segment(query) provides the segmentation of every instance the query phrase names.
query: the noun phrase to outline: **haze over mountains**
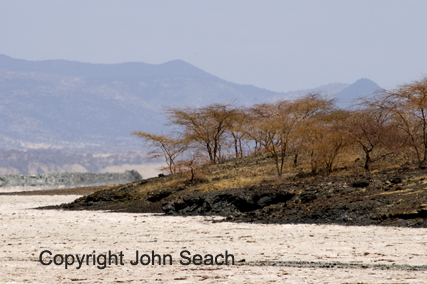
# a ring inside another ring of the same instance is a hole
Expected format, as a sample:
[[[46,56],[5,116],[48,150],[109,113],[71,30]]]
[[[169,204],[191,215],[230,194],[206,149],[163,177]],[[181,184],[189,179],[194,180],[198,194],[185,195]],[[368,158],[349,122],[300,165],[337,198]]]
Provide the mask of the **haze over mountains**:
[[[279,93],[249,85],[241,85],[223,80],[181,60],[176,60],[157,65],[142,63],[102,64],[94,64],[60,60],[28,61],[0,55],[0,149],[8,149],[65,148],[72,149],[81,148],[102,149],[111,148],[127,150],[141,148],[141,141],[129,134],[133,131],[138,130],[157,133],[166,132],[165,119],[162,111],[165,106],[179,107],[188,106],[200,106],[215,102],[220,103],[234,102],[239,105],[248,105],[282,99],[291,99],[312,92],[319,92],[332,97],[336,96],[343,104],[347,104],[353,96],[367,94],[379,86],[367,79],[358,80],[354,85],[340,83],[328,84],[315,89],[284,93]]]

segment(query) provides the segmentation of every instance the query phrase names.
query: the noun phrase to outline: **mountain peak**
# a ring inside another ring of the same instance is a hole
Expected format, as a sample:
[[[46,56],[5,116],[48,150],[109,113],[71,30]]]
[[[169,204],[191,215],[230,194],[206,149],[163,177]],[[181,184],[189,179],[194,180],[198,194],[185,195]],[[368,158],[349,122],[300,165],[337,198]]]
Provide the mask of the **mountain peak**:
[[[341,108],[346,108],[350,107],[355,100],[362,97],[366,96],[370,96],[374,94],[378,90],[382,89],[380,86],[371,80],[366,78],[361,78],[335,95],[335,99],[337,100],[337,105]]]

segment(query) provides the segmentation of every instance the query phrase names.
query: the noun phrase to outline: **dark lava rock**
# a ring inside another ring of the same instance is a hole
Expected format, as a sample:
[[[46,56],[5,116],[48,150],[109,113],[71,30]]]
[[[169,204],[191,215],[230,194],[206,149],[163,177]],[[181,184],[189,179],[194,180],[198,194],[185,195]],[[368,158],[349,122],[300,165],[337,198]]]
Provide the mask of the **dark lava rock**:
[[[317,192],[315,191],[307,191],[300,194],[299,198],[302,204],[303,203],[307,203],[311,201],[312,201],[317,198]]]
[[[308,224],[373,225],[417,227],[427,227],[427,191],[424,180],[427,176],[426,170],[415,170],[391,169],[372,173],[331,177],[313,176],[289,178],[278,184],[263,183],[259,186],[206,193],[197,192],[193,183],[173,186],[164,186],[165,182],[173,180],[173,175],[136,182],[107,189],[78,199],[71,203],[52,207],[49,209],[83,210],[105,210],[119,212],[159,213],[164,212],[168,215],[219,215],[228,217],[220,221],[283,224]],[[146,190],[145,183],[153,183],[157,186],[149,186],[150,190]]]
[[[171,191],[159,191],[161,192],[157,192],[150,194],[147,198],[147,200],[151,202],[157,202],[169,196],[174,192]]]
[[[392,184],[397,184],[402,183],[402,177],[398,176],[399,177],[395,177],[389,180]]]
[[[358,181],[354,181],[351,185],[353,185],[351,186],[357,188],[361,188],[365,187],[369,185],[369,182],[366,180],[356,180]]]
[[[295,195],[291,193],[274,191],[270,192],[256,192],[248,194],[248,192],[242,189],[237,189],[218,192],[205,193],[183,196],[174,201],[166,203],[162,206],[163,211],[168,215],[220,215],[225,216],[237,213],[242,213],[256,210],[274,204],[283,203],[291,199]]]

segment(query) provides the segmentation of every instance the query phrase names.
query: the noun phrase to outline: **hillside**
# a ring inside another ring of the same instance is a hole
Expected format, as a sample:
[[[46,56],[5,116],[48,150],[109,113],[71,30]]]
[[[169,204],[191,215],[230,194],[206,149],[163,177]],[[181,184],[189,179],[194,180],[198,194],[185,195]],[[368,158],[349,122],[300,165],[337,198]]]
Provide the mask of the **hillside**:
[[[169,215],[218,215],[227,217],[225,221],[240,222],[273,223],[302,223],[360,225],[377,225],[419,227],[427,227],[427,191],[425,187],[426,173],[414,167],[406,166],[373,172],[358,172],[356,168],[337,172],[328,177],[289,173],[280,178],[274,175],[274,166],[268,155],[259,155],[234,160],[205,168],[196,180],[189,182],[187,177],[180,174],[148,179],[133,183],[109,188],[92,188],[93,193],[78,199],[71,203],[46,207],[50,209],[83,210],[109,210],[117,212],[148,213],[165,213]],[[34,192],[29,194],[47,194],[44,192]],[[75,194],[74,190],[69,190],[67,194]]]
[[[0,123],[0,138],[4,148],[20,148],[43,147],[121,146],[138,143],[137,139],[130,137],[130,132],[136,130],[159,132],[164,130],[164,119],[161,113],[164,106],[200,105],[214,102],[254,102],[260,99],[264,100],[281,94],[258,88],[231,83],[209,74],[187,63],[177,60],[158,65],[153,65],[142,63],[129,63],[105,65],[74,62],[59,60],[39,61],[39,62],[14,59],[6,56],[0,56],[0,98],[1,102]]]
[[[17,173],[30,174],[71,171],[96,172],[110,170],[117,166],[132,165],[127,168],[114,168],[119,171],[136,168],[135,159],[126,153],[130,151],[142,153],[146,151],[140,139],[129,134],[133,131],[138,130],[157,134],[169,132],[170,128],[165,125],[164,107],[200,106],[215,103],[231,103],[246,106],[283,99],[294,99],[310,93],[320,93],[331,98],[346,96],[352,97],[360,91],[368,79],[360,80],[353,84],[339,83],[326,84],[317,88],[280,93],[270,91],[250,85],[241,85],[223,80],[181,60],[176,60],[157,65],[134,62],[118,64],[95,64],[61,60],[31,61],[11,58],[0,54],[0,150],[18,150],[11,156],[6,152],[0,152],[0,174]],[[87,160],[86,154],[115,154],[115,158],[107,161],[99,158]],[[139,159],[140,170],[145,170],[144,161]],[[54,152],[61,149],[64,153]]]
[[[243,105],[247,105],[294,97],[311,92],[321,92],[325,94],[333,95],[348,86],[348,84],[331,84],[315,89],[284,93],[278,93],[248,85],[241,85],[223,80],[183,61],[177,60],[157,65],[133,62],[118,64],[94,64],[60,60],[28,61],[0,55],[0,144],[2,149],[61,148],[104,147],[139,147],[141,142],[129,133],[136,130],[158,133],[166,131],[164,124],[165,120],[162,111],[165,106],[181,107],[186,106],[199,106],[211,103],[224,103],[233,102]]]

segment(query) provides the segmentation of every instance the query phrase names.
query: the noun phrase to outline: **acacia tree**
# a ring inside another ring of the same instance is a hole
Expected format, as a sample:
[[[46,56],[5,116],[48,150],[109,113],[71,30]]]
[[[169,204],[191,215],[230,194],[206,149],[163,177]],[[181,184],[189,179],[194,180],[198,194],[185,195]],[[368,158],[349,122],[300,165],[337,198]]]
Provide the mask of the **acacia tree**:
[[[330,109],[302,122],[300,127],[298,129],[298,133],[301,138],[300,148],[303,152],[307,153],[310,158],[311,174],[318,174],[319,169],[323,169],[324,173],[329,174],[332,172],[338,156],[349,143],[347,136],[341,129],[348,116],[348,112],[338,109]]]
[[[142,138],[146,142],[151,150],[148,154],[150,158],[155,158],[162,157],[164,158],[170,173],[172,174],[176,173],[175,161],[179,155],[188,149],[188,141],[179,137],[175,137],[164,135],[155,135],[139,131],[136,131],[131,134]]]
[[[260,144],[265,150],[271,154],[275,161],[276,169],[279,176],[282,175],[285,157],[287,148],[289,131],[288,122],[290,107],[290,103],[287,101],[283,101],[275,104],[264,104],[256,105],[250,109],[252,123],[246,126],[246,132],[252,139]]]
[[[396,126],[404,132],[408,138],[407,140],[408,146],[412,148],[416,155],[418,163],[421,168],[425,168],[427,165],[427,77],[422,80],[400,86],[396,90],[386,91],[380,97],[378,104],[379,105],[390,110],[392,114]]]
[[[197,173],[198,174],[200,174],[201,170],[204,166],[206,163],[206,156],[200,154],[200,152],[196,150],[197,151],[191,151],[186,153],[186,157],[175,162],[174,169],[179,172],[187,176],[188,180],[190,183],[195,181]]]
[[[245,126],[250,118],[249,114],[243,109],[236,109],[236,110],[233,116],[232,121],[231,127],[229,128],[229,132],[231,137],[233,141],[234,150],[236,158],[241,157],[243,157],[243,147],[244,141],[247,136],[247,134],[245,131]]]
[[[303,146],[303,138],[306,132],[311,130],[311,123],[316,121],[319,116],[323,116],[329,113],[333,110],[334,105],[333,101],[321,96],[321,95],[316,93],[312,93],[305,96],[299,99],[294,100],[292,106],[292,111],[294,132],[291,140],[290,147],[293,151],[294,155],[293,163],[295,168],[297,167],[298,161],[298,154],[305,151],[305,149],[301,147]]]
[[[369,101],[366,101],[362,104],[364,108],[353,111],[344,126],[344,131],[349,134],[349,136],[353,143],[363,151],[364,155],[364,169],[369,171],[372,164],[388,156],[392,155],[394,149],[401,141],[399,134],[396,128],[390,121],[390,109],[387,108],[377,107]]]
[[[319,155],[318,157],[323,165],[323,168],[326,174],[332,173],[333,169],[338,157],[342,152],[350,143],[348,136],[342,129],[342,125],[345,124],[349,116],[349,112],[342,110],[336,110],[323,117],[324,127],[324,139],[318,144]]]
[[[264,104],[256,105],[250,109],[251,119],[252,122],[246,126],[246,132],[251,138],[259,143],[265,150],[271,154],[275,161],[277,172],[279,176],[283,174],[284,162],[290,148],[294,151],[294,161],[295,165],[300,149],[298,143],[301,142],[301,133],[311,128],[308,123],[302,123],[310,120],[315,117],[327,112],[333,106],[333,102],[322,97],[318,94],[311,94],[299,99],[292,101],[282,101],[272,104]]]
[[[199,108],[166,108],[166,112],[169,117],[169,124],[183,127],[183,137],[188,141],[207,153],[209,160],[213,163],[217,163],[221,158],[221,149],[226,139],[226,131],[231,128],[235,114],[237,110],[229,104],[212,104],[208,106]]]

